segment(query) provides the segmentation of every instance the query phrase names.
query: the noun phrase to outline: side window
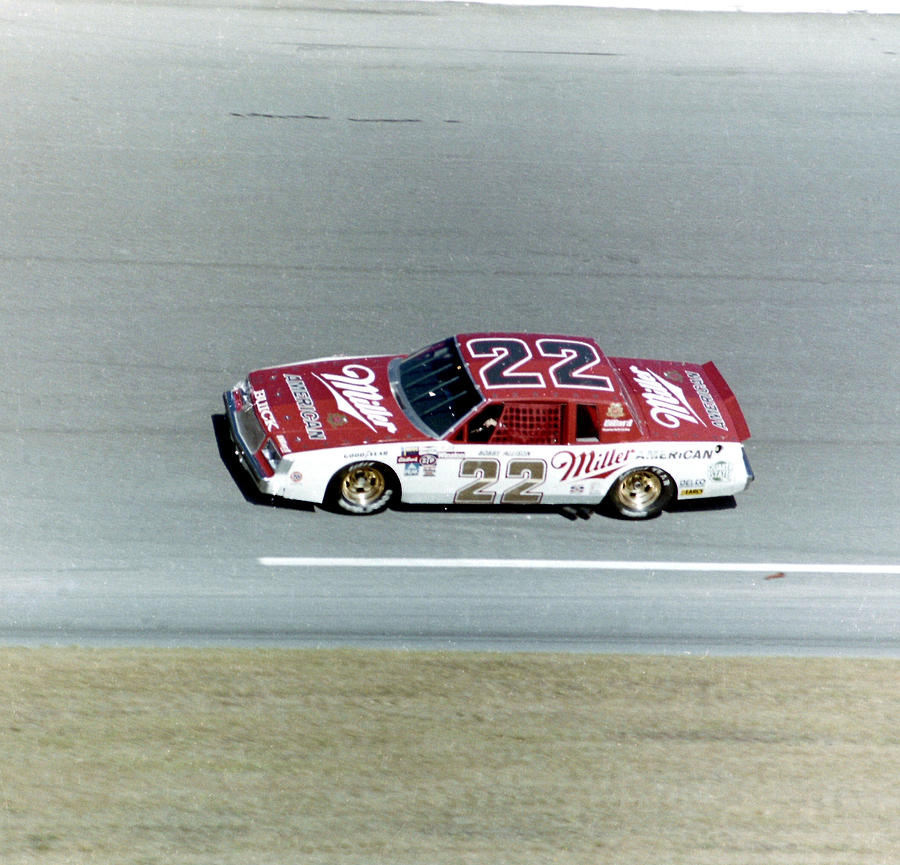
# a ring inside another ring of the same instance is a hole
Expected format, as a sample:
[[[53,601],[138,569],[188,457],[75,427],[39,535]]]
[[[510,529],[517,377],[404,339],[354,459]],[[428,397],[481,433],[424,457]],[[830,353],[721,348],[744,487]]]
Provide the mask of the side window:
[[[467,433],[466,440],[471,443],[485,443],[490,441],[497,428],[503,409],[503,404],[491,404],[474,416],[467,426]]]
[[[527,445],[556,444],[562,443],[563,405],[557,404],[511,402],[504,404],[492,404],[477,413],[457,436],[455,440],[477,443]]]
[[[507,403],[498,421],[496,429],[490,439],[493,444],[532,444],[536,445],[557,444],[562,443],[562,428],[563,406],[559,404],[531,403]]]
[[[599,428],[597,420],[597,406],[578,404],[576,407],[576,442],[581,443],[591,443],[600,441]]]
[[[602,403],[576,404],[574,437],[570,441],[581,444],[604,443],[613,443],[633,440],[639,437],[639,431],[635,426],[635,422],[625,406],[621,402]]]

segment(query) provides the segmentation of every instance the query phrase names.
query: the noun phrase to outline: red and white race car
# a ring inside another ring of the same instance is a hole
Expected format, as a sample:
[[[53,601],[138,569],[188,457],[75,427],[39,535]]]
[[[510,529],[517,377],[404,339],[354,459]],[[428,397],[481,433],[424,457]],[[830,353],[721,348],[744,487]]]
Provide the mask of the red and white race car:
[[[372,514],[392,503],[562,505],[582,509],[608,503],[622,516],[642,519],[659,513],[672,499],[725,497],[744,490],[754,478],[742,443],[750,433],[736,398],[715,365],[606,357],[591,338],[517,333],[470,333],[447,338],[410,355],[327,358],[258,370],[223,395],[237,455],[262,493],[331,506],[352,514]]]

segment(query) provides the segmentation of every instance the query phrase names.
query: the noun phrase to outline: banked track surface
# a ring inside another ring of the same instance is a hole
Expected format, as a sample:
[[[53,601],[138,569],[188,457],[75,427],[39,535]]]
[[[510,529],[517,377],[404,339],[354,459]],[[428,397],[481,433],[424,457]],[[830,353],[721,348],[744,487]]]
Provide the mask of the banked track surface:
[[[689,652],[898,654],[897,395],[896,309],[900,236],[896,123],[900,30],[892,18],[736,16],[368,3],[265,8],[14,2],[0,12],[2,162],[0,348],[7,397],[0,421],[1,640],[8,643],[323,644]],[[568,520],[554,512],[401,509],[369,520],[247,502],[219,456],[215,433],[221,391],[252,367],[335,353],[404,351],[456,330],[520,329],[593,334],[610,354],[715,360],[738,394],[754,433],[748,449],[759,480],[731,507],[677,509],[647,524],[606,519]],[[441,567],[371,567],[383,558],[441,560]],[[559,561],[627,563],[620,570],[539,565]],[[468,567],[464,560],[532,562],[530,567]],[[270,558],[314,560],[312,565],[269,567]]]

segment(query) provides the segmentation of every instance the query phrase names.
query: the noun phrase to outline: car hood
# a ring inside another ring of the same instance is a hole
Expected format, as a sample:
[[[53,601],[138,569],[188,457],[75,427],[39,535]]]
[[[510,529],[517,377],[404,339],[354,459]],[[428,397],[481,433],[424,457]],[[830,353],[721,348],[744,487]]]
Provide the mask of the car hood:
[[[253,393],[254,408],[261,423],[270,435],[279,439],[282,450],[298,451],[318,448],[376,444],[411,440],[422,436],[407,418],[393,394],[388,375],[389,362],[398,356],[328,358],[254,371],[247,378]]]

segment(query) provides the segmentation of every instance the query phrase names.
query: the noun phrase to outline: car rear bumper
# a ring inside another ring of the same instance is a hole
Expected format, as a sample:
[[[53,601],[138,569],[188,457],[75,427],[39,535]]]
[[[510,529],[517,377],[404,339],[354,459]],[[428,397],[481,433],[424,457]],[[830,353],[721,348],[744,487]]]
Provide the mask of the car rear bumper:
[[[755,475],[751,466],[748,455],[745,448],[742,448],[743,460],[747,475],[746,486],[749,486],[755,479]]]

